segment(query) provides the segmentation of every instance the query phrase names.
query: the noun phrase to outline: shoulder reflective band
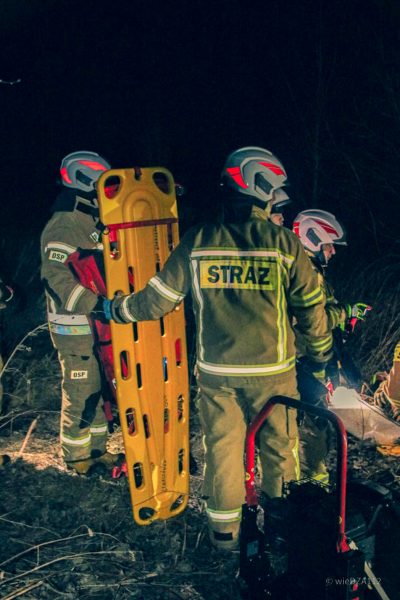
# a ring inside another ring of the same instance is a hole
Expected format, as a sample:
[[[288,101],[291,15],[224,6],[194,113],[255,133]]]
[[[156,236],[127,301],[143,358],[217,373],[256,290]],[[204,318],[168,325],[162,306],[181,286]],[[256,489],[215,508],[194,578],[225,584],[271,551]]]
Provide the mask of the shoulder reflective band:
[[[162,225],[167,224],[178,223],[178,218],[163,218],[165,219],[160,219],[141,221],[129,222],[125,223],[109,224],[106,226],[103,232],[105,235],[109,235],[110,242],[116,242],[117,238],[116,231],[120,229],[126,229],[143,227],[150,226]]]

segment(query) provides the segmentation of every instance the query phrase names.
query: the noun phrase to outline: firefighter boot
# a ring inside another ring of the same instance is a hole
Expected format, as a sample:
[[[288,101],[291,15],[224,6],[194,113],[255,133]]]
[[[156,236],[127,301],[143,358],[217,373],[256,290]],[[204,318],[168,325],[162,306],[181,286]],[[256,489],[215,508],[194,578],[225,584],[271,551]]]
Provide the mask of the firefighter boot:
[[[240,521],[224,523],[219,523],[217,524],[210,519],[208,519],[209,523],[209,534],[211,543],[215,550],[224,553],[224,552],[229,553],[236,550],[239,550],[239,537]]]
[[[82,460],[74,461],[66,461],[67,469],[74,471],[80,475],[86,476],[90,476],[93,472],[96,464],[94,460],[90,458]]]
[[[125,460],[125,454],[121,453],[113,454],[107,451],[101,455],[97,450],[93,450],[91,454],[94,464],[99,465],[103,465],[107,468],[112,468],[115,466],[120,466]]]

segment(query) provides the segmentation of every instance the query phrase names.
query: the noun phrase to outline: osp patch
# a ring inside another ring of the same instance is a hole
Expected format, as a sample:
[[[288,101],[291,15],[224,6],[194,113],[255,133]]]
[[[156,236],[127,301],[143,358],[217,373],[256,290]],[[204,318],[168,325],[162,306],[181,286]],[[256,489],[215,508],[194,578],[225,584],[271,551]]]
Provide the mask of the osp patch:
[[[70,376],[71,379],[76,380],[87,379],[88,377],[88,371],[73,371],[75,370],[71,371]]]
[[[51,250],[49,256],[49,260],[51,260],[63,263],[65,262],[68,256],[68,254],[53,250]]]
[[[206,260],[200,261],[200,288],[229,289],[268,290],[275,290],[277,287],[277,264],[271,261],[259,260]]]

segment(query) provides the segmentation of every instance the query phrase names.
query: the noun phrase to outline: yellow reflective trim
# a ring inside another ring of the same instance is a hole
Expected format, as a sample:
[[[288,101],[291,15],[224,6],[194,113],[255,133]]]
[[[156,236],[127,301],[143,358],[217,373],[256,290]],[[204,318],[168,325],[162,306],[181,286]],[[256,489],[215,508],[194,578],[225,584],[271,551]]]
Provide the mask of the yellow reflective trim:
[[[312,343],[311,346],[316,348],[317,350],[322,351],[327,349],[331,347],[333,342],[331,338],[330,339],[323,343],[324,344],[320,343],[316,344],[317,343]]]
[[[87,436],[80,438],[72,438],[67,436],[61,432],[60,434],[60,438],[63,443],[68,445],[79,446],[89,446],[91,440],[91,436],[90,432]]]
[[[136,322],[136,320],[130,312],[128,307],[128,303],[131,296],[129,295],[127,296],[126,296],[122,303],[121,302],[120,309],[121,311],[127,320],[132,322]]]
[[[278,274],[278,287],[277,310],[277,316],[278,338],[277,353],[278,361],[281,362],[286,359],[286,337],[285,318],[286,314],[285,307],[286,306],[284,293],[283,287],[281,281],[281,272],[279,269]]]
[[[202,317],[204,305],[202,295],[200,289],[198,277],[198,265],[197,261],[193,260],[191,261],[192,277],[192,286],[195,294],[193,294],[197,301],[199,306],[199,315],[198,319],[199,323],[198,332],[199,357],[204,360],[204,348],[202,343],[203,329],[203,317]]]
[[[326,345],[327,343],[331,342],[332,339],[331,336],[327,336],[322,339],[322,340],[314,342],[311,343],[312,346],[317,348],[317,347]]]
[[[295,366],[295,357],[292,357],[285,362],[268,365],[220,365],[207,363],[197,360],[197,364],[200,369],[211,374],[221,375],[242,376],[256,376],[272,374],[289,370]]]
[[[76,285],[72,291],[67,301],[66,305],[66,309],[69,311],[73,311],[81,295],[84,293],[85,289],[82,285]]]
[[[177,303],[183,300],[184,296],[170,287],[157,276],[155,276],[150,279],[149,284],[153,289],[166,299],[175,303]]]
[[[319,481],[320,483],[327,484],[329,483],[329,474],[327,473],[325,474],[319,474],[315,476],[311,477],[316,481]]]
[[[108,431],[108,427],[106,423],[105,425],[95,427],[91,427],[90,430],[91,434],[94,435],[98,435],[106,433]]]
[[[313,293],[305,295],[307,296],[302,296],[298,298],[291,298],[290,303],[295,307],[307,307],[317,303],[324,298],[323,294],[319,286]]]
[[[212,510],[206,507],[206,511],[208,515],[212,521],[221,522],[232,522],[236,521],[241,520],[242,512],[242,508],[232,510],[228,511],[220,511]]]
[[[302,296],[302,300],[306,300],[314,296],[317,292],[321,292],[321,289],[319,285],[314,291],[308,294]]]

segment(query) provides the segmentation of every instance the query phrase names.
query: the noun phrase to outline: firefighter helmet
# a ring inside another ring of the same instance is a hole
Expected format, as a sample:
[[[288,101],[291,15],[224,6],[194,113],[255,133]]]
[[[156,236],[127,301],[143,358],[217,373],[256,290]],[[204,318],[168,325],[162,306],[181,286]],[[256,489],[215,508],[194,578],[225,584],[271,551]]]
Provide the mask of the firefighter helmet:
[[[63,159],[61,165],[60,169],[63,185],[86,192],[91,192],[95,190],[95,184],[103,172],[107,171],[111,168],[110,164],[96,153],[87,151],[78,151],[70,154]]]
[[[347,245],[346,238],[346,233],[344,227],[334,215],[326,211],[310,209],[300,212],[294,220],[293,229],[294,233],[298,236],[305,249],[312,253],[323,265],[327,264],[322,248],[322,244],[334,244]]]
[[[237,150],[230,154],[227,159],[221,175],[222,182],[235,191],[241,194],[247,195],[262,201],[266,205],[272,198],[273,192],[287,183],[287,176],[284,167],[277,157],[269,151],[265,149],[257,147],[245,147]]]

